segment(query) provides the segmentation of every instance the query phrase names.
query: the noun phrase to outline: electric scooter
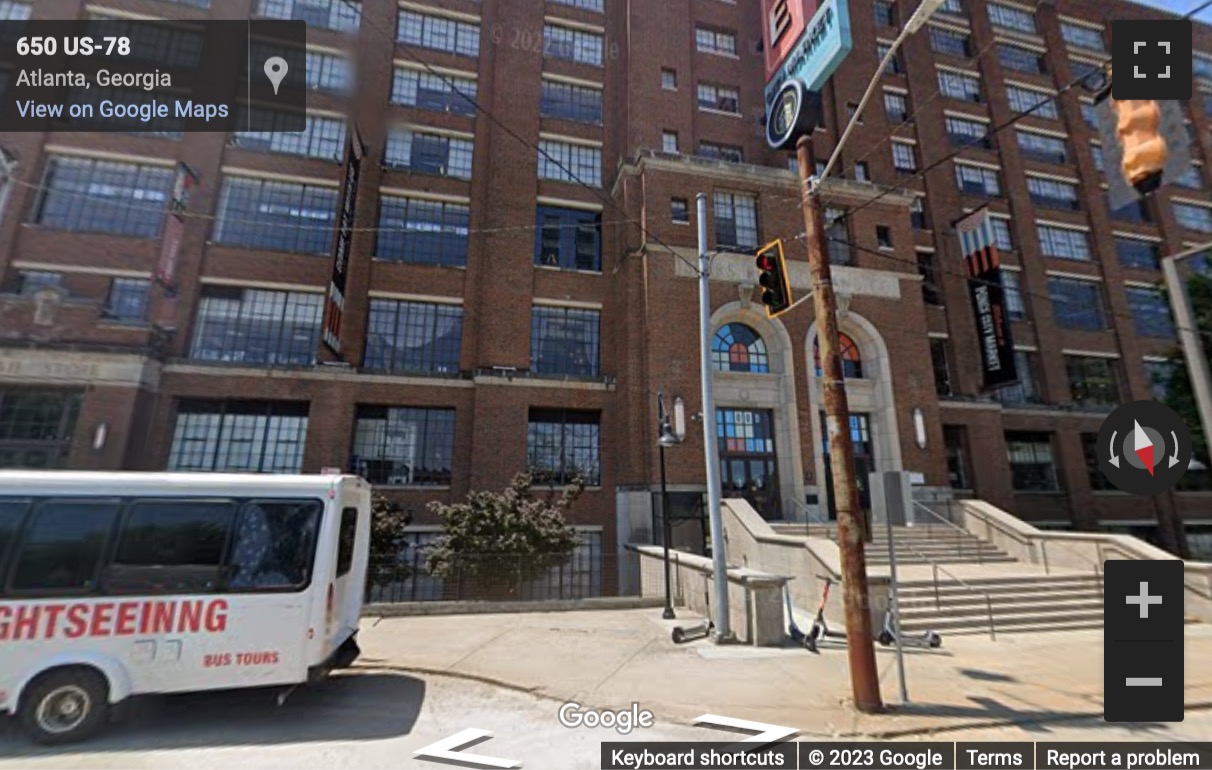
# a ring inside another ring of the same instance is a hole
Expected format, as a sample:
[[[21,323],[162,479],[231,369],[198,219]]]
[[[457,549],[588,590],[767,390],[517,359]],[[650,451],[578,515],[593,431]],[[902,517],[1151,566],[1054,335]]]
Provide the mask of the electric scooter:
[[[939,648],[942,644],[942,636],[930,628],[918,635],[901,636],[901,645],[919,648]],[[893,645],[896,641],[891,608],[885,611],[883,628],[877,638],[878,643],[886,647]]]
[[[818,652],[818,642],[823,638],[846,639],[846,633],[828,628],[824,615],[824,609],[828,601],[831,588],[835,581],[831,576],[821,576],[825,583],[821,601],[811,628],[805,636],[803,643],[806,649],[814,653]]]

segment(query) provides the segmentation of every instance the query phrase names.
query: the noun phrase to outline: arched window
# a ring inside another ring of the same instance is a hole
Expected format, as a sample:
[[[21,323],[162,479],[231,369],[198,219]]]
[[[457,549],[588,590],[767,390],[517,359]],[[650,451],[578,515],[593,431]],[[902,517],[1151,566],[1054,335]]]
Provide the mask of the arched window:
[[[858,347],[848,335],[839,332],[839,339],[843,365],[843,374],[845,379],[859,379],[863,378],[862,359]],[[819,336],[814,342],[814,356],[815,372],[818,377],[822,375],[819,346]]]
[[[731,323],[725,325],[718,330],[713,340],[712,353],[714,367],[719,371],[734,372],[769,373],[769,360],[765,344],[761,337],[750,327],[737,323]]]

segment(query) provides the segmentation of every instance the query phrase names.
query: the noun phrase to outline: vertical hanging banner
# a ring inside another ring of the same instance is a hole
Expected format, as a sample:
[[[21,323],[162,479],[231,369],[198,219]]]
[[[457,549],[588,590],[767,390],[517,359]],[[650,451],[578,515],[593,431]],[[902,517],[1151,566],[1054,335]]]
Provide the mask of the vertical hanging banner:
[[[1015,363],[1010,321],[1005,309],[1004,290],[1001,281],[1000,258],[988,209],[983,207],[955,223],[969,281],[969,291],[975,318],[981,356],[984,388],[991,389],[1013,384],[1018,380]]]
[[[190,194],[200,181],[199,177],[186,163],[178,163],[171,200],[170,200],[163,231],[161,253],[156,272],[156,277],[169,293],[176,291],[176,278],[181,241],[184,234],[184,218],[187,212]]]
[[[344,307],[348,267],[361,167],[364,149],[356,126],[350,125],[345,166],[344,185],[338,215],[338,230],[334,248],[333,266],[325,308],[323,330],[323,342],[340,360],[341,354],[340,332]]]

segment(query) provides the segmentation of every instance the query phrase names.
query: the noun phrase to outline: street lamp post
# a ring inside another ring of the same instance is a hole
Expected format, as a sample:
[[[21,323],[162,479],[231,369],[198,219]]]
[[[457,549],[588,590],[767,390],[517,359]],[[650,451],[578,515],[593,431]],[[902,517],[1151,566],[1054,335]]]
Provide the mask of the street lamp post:
[[[665,448],[680,445],[684,434],[684,424],[682,399],[675,400],[675,409],[678,413],[677,420],[679,426],[677,430],[671,424],[662,393],[658,393],[658,439],[660,474],[664,562],[665,605],[662,617],[668,621],[676,618],[672,603],[672,587],[670,554],[672,531],[666,473]]]

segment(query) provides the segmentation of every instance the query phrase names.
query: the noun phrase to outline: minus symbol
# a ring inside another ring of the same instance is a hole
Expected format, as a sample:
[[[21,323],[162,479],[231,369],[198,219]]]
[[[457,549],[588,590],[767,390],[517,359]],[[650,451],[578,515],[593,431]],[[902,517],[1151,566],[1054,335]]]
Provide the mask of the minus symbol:
[[[1160,677],[1126,677],[1126,686],[1131,687],[1159,687],[1163,686],[1163,679]]]

